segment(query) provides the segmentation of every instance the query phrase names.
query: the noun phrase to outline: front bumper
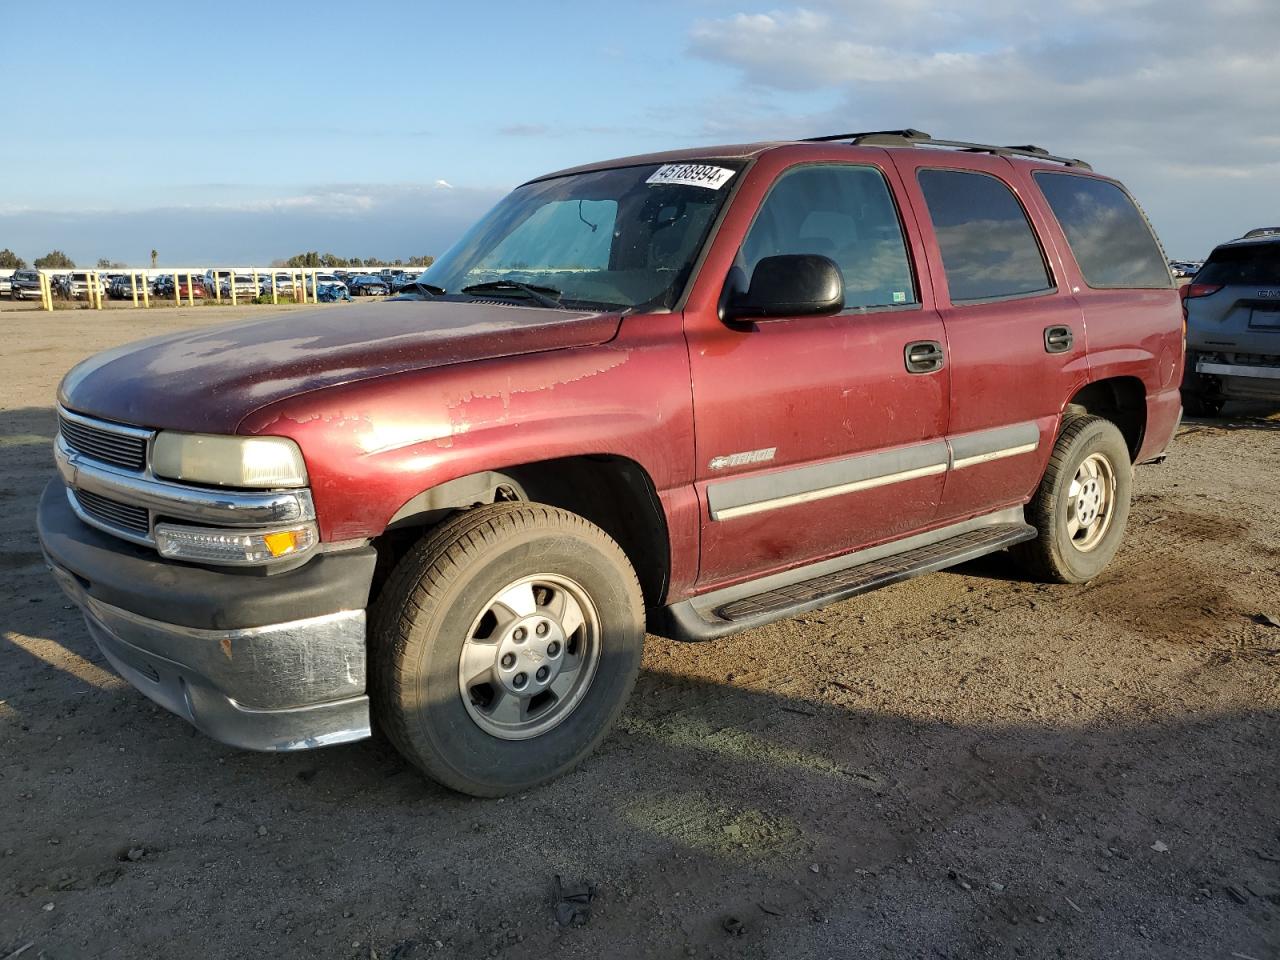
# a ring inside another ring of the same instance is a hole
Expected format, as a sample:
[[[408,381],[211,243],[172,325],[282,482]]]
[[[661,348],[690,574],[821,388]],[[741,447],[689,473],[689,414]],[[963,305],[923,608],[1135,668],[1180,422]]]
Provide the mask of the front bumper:
[[[248,749],[275,751],[297,750],[356,740],[371,734],[366,683],[366,608],[375,559],[372,547],[319,556],[301,568],[270,576],[214,570],[161,560],[154,552],[116,539],[83,524],[70,509],[61,480],[53,480],[41,498],[37,519],[42,547],[57,581],[83,614],[90,634],[114,668],[143,694],[221,742]]]

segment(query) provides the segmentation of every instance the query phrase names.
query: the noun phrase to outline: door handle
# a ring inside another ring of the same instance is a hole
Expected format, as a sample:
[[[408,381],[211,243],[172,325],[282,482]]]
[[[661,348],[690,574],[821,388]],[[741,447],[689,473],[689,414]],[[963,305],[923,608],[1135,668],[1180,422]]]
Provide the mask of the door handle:
[[[931,373],[943,368],[945,355],[941,343],[937,341],[916,341],[907,344],[904,349],[905,366],[908,372],[916,374]]]
[[[1043,338],[1045,351],[1052,354],[1065,352],[1071,349],[1073,342],[1073,332],[1069,326],[1060,325],[1046,327],[1043,332]]]

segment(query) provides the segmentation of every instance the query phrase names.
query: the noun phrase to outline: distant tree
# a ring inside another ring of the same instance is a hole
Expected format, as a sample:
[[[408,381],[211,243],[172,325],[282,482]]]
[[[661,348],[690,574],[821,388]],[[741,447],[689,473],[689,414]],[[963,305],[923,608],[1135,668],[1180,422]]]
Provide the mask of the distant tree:
[[[26,261],[19,257],[7,248],[0,250],[0,268],[17,270],[26,268]]]
[[[77,265],[66,254],[58,250],[54,250],[44,256],[33,261],[33,266],[38,269],[66,269],[73,268]]]
[[[100,258],[97,262],[97,269],[101,270],[106,269],[119,269],[128,266],[122,262],[112,261],[107,258]]]
[[[408,262],[408,266],[414,266],[426,268],[431,266],[435,260],[435,256],[425,256],[411,257]]]
[[[157,266],[158,260],[158,251],[153,248],[150,252],[150,259],[151,267],[154,268]]]

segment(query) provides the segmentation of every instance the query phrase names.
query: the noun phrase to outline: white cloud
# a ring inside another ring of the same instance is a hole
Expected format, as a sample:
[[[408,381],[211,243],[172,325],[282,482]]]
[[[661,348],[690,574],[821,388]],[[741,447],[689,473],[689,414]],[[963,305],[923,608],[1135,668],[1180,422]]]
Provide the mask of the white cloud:
[[[747,139],[914,126],[941,137],[1008,143],[1036,142],[1055,152],[1083,157],[1127,181],[1178,234],[1171,246],[1211,243],[1215,236],[1192,240],[1196,218],[1220,232],[1276,206],[1276,144],[1280,134],[1280,1],[1260,0],[1068,0],[1054,4],[1017,0],[993,0],[981,5],[962,0],[814,0],[806,6],[697,21],[688,40],[694,55],[737,70],[744,86],[733,102],[717,102],[708,134]],[[1193,215],[1182,192],[1194,188]],[[836,106],[815,111],[813,104],[821,99]]]

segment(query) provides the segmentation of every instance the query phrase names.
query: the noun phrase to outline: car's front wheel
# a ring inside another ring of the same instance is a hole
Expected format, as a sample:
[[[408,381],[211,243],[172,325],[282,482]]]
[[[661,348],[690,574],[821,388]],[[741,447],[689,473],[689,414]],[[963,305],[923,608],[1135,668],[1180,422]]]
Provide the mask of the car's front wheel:
[[[463,793],[493,797],[526,790],[562,774],[582,760],[604,738],[628,698],[638,672],[644,636],[644,606],[634,570],[620,547],[598,527],[567,511],[535,504],[497,504],[466,511],[430,533],[400,561],[375,605],[370,634],[372,690],[380,725],[403,755],[434,780]]]

